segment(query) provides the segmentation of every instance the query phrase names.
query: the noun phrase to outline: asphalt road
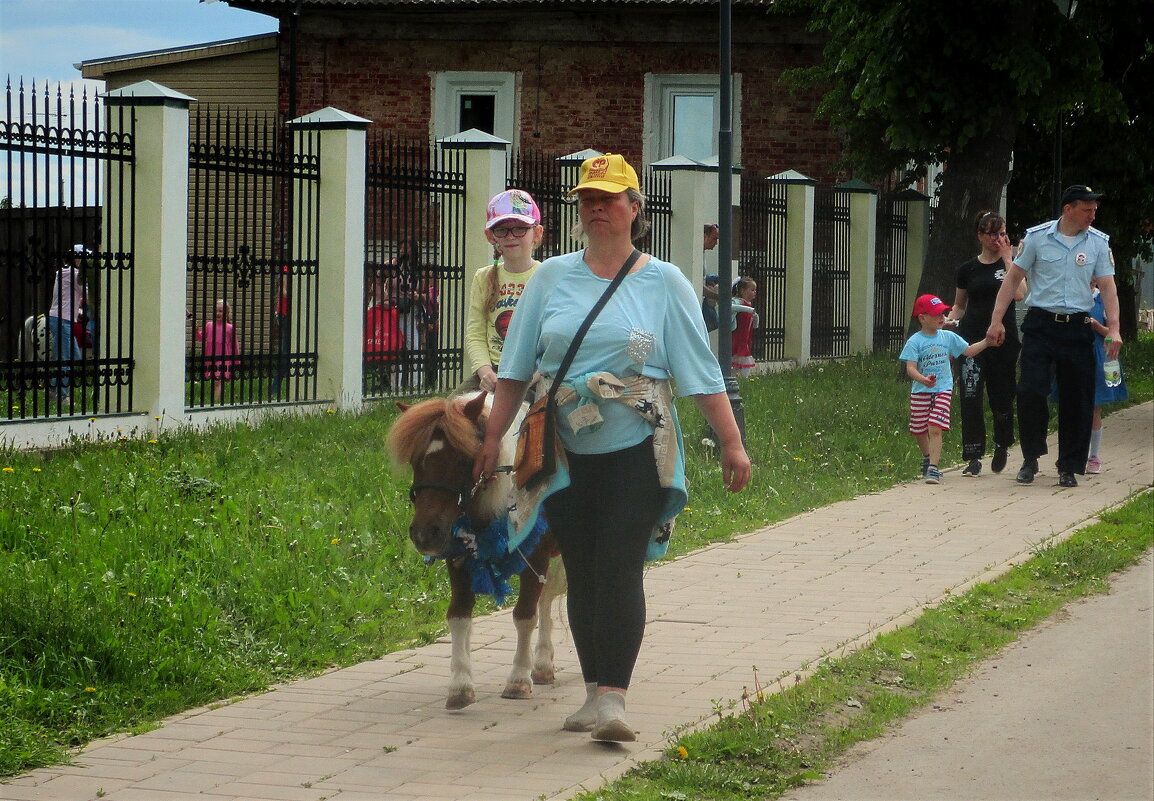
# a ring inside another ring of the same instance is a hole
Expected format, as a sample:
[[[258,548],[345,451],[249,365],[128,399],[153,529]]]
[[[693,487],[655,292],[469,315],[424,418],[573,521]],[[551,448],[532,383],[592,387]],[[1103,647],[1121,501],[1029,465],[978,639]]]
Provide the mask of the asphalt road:
[[[785,801],[1151,801],[1154,797],[1154,561],[1149,553],[1141,563],[1113,580],[1110,593],[1073,603],[949,690],[930,708],[909,719],[891,735],[863,744],[851,752],[827,780],[784,795]]]

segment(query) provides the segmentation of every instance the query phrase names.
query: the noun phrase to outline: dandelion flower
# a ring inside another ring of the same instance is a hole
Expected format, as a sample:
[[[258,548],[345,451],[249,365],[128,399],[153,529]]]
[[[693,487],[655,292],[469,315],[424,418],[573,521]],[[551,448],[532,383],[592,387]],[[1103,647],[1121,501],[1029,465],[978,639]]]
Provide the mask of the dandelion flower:
[[[42,469],[38,467],[33,467],[32,470],[32,472],[42,472]]]
[[[679,757],[683,759],[688,758],[689,753],[687,749],[683,746],[678,746],[677,751]]]
[[[708,438],[703,438],[701,441],[702,445],[708,448],[712,448],[716,447],[716,443],[712,439]]]
[[[330,544],[335,545],[339,544],[341,540],[340,539],[339,537],[335,537],[331,539]]]
[[[96,692],[96,688],[94,687],[88,686],[90,687],[85,687],[84,690],[86,692]]]
[[[2,470],[3,470],[3,472],[11,473],[16,472],[14,468],[9,466],[5,466]]]
[[[158,444],[158,440],[154,439],[150,439],[149,441],[148,439],[148,444]]]

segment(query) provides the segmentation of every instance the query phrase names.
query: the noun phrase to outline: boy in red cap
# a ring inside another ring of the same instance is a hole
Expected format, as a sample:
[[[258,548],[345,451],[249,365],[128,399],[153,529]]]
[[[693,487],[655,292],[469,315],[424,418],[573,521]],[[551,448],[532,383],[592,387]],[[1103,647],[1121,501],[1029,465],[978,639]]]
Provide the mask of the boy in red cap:
[[[906,371],[911,380],[909,432],[915,437],[923,456],[922,473],[926,483],[937,484],[941,482],[941,472],[938,466],[942,445],[942,433],[949,430],[953,380],[950,357],[975,356],[993,343],[988,338],[971,345],[953,331],[943,330],[944,316],[951,308],[936,296],[927,294],[917,297],[912,312],[921,325],[921,330],[912,334],[898,357],[906,363]]]

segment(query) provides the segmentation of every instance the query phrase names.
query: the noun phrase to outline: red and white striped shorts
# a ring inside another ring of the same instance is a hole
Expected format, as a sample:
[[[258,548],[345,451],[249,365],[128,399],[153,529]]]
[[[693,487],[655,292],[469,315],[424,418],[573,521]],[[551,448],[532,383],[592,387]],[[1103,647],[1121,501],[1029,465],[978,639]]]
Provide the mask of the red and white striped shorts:
[[[910,413],[909,432],[915,435],[925,433],[930,424],[944,431],[950,429],[952,392],[946,391],[933,393],[911,393],[910,398]]]

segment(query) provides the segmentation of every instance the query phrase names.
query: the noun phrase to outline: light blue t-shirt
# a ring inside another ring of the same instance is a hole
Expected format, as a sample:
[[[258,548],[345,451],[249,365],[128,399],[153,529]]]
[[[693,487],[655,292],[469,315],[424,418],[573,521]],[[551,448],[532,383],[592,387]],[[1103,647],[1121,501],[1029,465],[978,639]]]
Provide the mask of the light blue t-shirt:
[[[659,379],[672,378],[676,395],[715,394],[725,389],[717,358],[710,350],[699,301],[688,281],[676,266],[651,257],[642,268],[626,276],[587,333],[568,371],[565,382],[588,373],[606,371],[622,378],[640,374]],[[546,259],[527,283],[508,331],[497,376],[527,382],[538,368],[546,376],[554,375],[579,326],[611,281],[594,275],[583,260],[584,250]],[[606,453],[636,445],[652,434],[652,426],[627,406],[611,402],[598,405],[605,422],[595,431],[572,432],[565,419],[576,403],[561,406],[559,430],[566,447],[576,453]]]
[[[1028,274],[1028,294],[1025,302],[1028,307],[1036,307],[1059,313],[1088,312],[1094,304],[1089,284],[1091,276],[1111,276],[1115,273],[1108,235],[1092,227],[1071,239],[1058,234],[1058,219],[1029,228],[1023,240],[1022,251],[1013,261]]]
[[[899,356],[900,361],[916,361],[917,370],[925,376],[936,375],[937,379],[934,387],[930,387],[915,381],[911,382],[911,394],[922,393],[934,393],[952,391],[953,377],[949,357],[958,357],[969,347],[969,343],[953,331],[940,330],[931,337],[920,331],[914,333],[905,344]]]

